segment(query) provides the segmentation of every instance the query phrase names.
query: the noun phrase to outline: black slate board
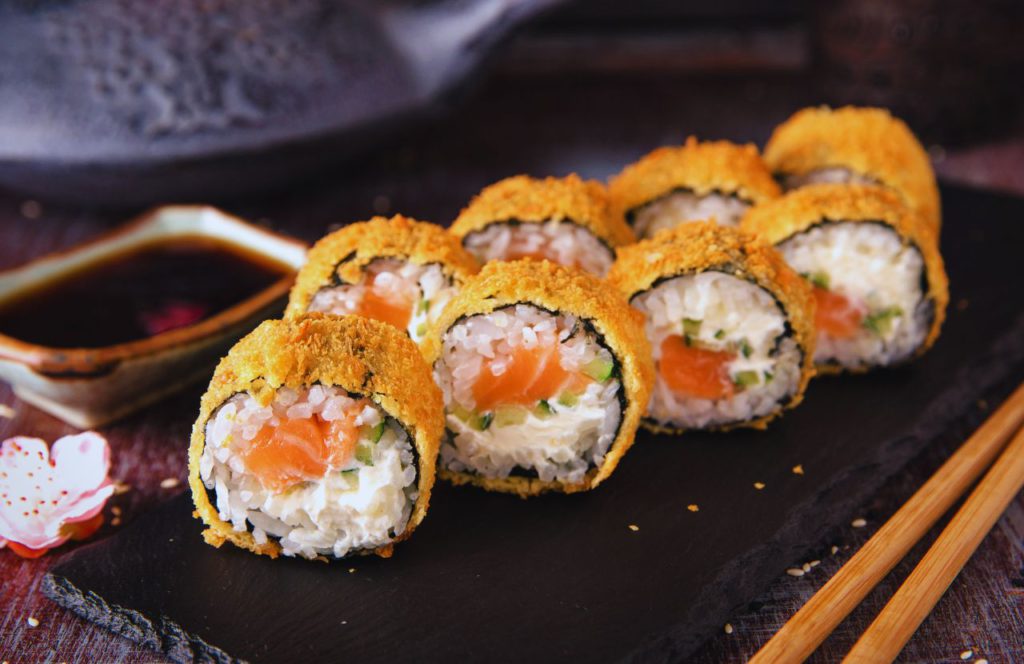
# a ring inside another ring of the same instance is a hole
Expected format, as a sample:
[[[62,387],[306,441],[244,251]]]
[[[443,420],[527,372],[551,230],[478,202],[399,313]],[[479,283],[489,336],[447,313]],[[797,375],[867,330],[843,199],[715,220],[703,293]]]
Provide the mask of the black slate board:
[[[980,397],[998,397],[1024,376],[1024,301],[1019,247],[1024,246],[1024,200],[947,188],[943,247],[953,286],[949,318],[938,346],[916,364],[865,376],[831,377],[813,381],[805,403],[764,432],[686,435],[681,441],[644,434],[609,481],[590,494],[521,499],[440,485],[423,527],[388,560],[363,558],[326,565],[298,560],[268,560],[226,546],[219,551],[203,544],[186,494],[112,538],[81,549],[52,571],[46,587],[49,597],[87,618],[185,662],[193,657],[258,661],[316,661],[341,658],[363,661],[484,660],[488,661],[615,660],[671,661],[681,659],[789,566],[825,542],[828,531],[852,518],[882,481],[947,430],[962,431]],[[800,463],[803,476],[790,471]]]

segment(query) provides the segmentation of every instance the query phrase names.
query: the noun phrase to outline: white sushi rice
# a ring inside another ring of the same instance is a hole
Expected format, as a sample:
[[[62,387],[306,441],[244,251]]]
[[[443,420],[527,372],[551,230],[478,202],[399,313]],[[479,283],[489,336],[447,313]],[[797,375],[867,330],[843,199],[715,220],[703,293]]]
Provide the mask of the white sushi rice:
[[[317,415],[326,422],[339,419],[358,404],[341,389],[316,385],[300,391],[281,388],[270,407],[261,407],[252,396],[244,393],[233,396],[216,410],[205,426],[206,442],[200,462],[200,475],[207,489],[216,491],[216,507],[222,520],[231,523],[237,532],[251,530],[256,543],[265,543],[270,536],[278,538],[284,555],[314,558],[320,555],[342,557],[353,552],[386,545],[405,529],[417,497],[417,470],[410,440],[402,428],[387,420],[381,438],[375,443],[362,432],[358,443],[372,447],[372,466],[354,458],[343,468],[332,468],[321,478],[297,484],[279,493],[268,489],[246,470],[242,451],[265,425],[276,426],[283,418],[304,419]],[[374,405],[364,405],[354,423],[363,431],[380,423],[385,415]]]
[[[702,196],[690,191],[677,190],[648,203],[634,211],[632,225],[637,237],[641,239],[653,237],[659,231],[676,227],[689,222],[714,219],[719,226],[736,227],[751,205],[735,196],[713,193]]]
[[[372,289],[381,297],[393,297],[403,300],[409,299],[411,294],[414,303],[407,331],[411,338],[419,344],[427,330],[428,324],[437,319],[447,303],[457,293],[457,288],[438,264],[418,265],[394,259],[375,259],[363,269],[374,276],[365,278],[362,283],[323,287],[312,298],[308,310],[338,315],[357,314],[367,288]]]
[[[895,230],[880,223],[825,223],[793,236],[777,246],[787,261],[799,273],[827,279],[828,289],[846,297],[864,310],[866,317],[888,311],[900,313],[885,317],[884,325],[864,326],[850,339],[836,339],[826,334],[818,334],[815,362],[832,362],[848,368],[888,365],[906,359],[923,343],[931,324],[932,304],[924,298],[921,288],[924,265],[920,251],[915,247],[904,244]]]
[[[532,256],[536,255],[566,266],[578,267],[597,276],[604,277],[616,257],[613,250],[586,228],[566,220],[550,220],[542,223],[493,223],[481,230],[468,234],[463,240],[465,248],[482,262],[501,260],[527,255]]]
[[[825,167],[802,174],[790,174],[782,176],[781,184],[785,192],[813,184],[858,184],[867,185],[878,184],[877,180],[873,177],[856,172],[844,167]]]
[[[551,411],[548,415],[530,407],[522,421],[503,424],[496,417],[486,430],[479,431],[457,414],[457,405],[471,411],[476,407],[472,389],[481,371],[502,371],[501,358],[508,357],[519,345],[528,348],[558,340],[559,362],[566,371],[577,372],[596,359],[613,363],[612,354],[572,316],[552,314],[530,305],[520,304],[463,320],[448,330],[443,336],[443,355],[434,368],[434,375],[445,396],[447,424],[451,435],[441,446],[440,464],[451,471],[476,473],[491,478],[505,478],[516,468],[534,472],[543,481],[581,482],[589,469],[600,466],[617,433],[622,414],[619,400],[620,380],[614,375],[603,383],[592,380],[571,406],[561,403],[555,398],[547,401]]]
[[[647,416],[659,424],[675,428],[707,428],[743,422],[770,414],[783,406],[799,387],[802,353],[791,335],[780,339],[787,329],[786,316],[775,299],[767,291],[747,281],[719,271],[707,271],[699,274],[675,277],[634,298],[632,304],[646,316],[646,334],[652,343],[655,364],[659,366],[662,344],[667,336],[689,334],[693,344],[705,349],[736,351],[736,358],[725,367],[733,380],[742,372],[754,372],[756,383],[736,390],[732,398],[706,399],[675,393],[658,372]],[[701,322],[697,329],[684,330],[684,319]]]

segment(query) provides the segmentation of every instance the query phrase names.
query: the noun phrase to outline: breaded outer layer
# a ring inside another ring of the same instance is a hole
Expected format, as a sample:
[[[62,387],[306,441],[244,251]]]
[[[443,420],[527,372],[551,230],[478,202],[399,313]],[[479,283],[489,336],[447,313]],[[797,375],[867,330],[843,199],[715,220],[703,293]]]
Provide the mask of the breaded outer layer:
[[[848,106],[837,109],[822,106],[802,109],[776,128],[765,148],[765,160],[773,173],[803,175],[822,168],[842,167],[870,177],[900,193],[910,206],[918,210],[937,233],[941,223],[941,204],[934,173],[925,149],[903,121],[894,117],[886,109]]]
[[[865,185],[819,184],[797,189],[770,203],[751,209],[741,222],[741,228],[757,235],[767,242],[776,245],[795,235],[827,221],[846,222],[881,223],[894,229],[905,243],[917,247],[923,257],[928,285],[927,297],[934,302],[935,314],[929,333],[916,355],[925,352],[937,339],[944,319],[949,297],[948,280],[933,228],[920,214],[907,207],[898,194],[885,187]]]
[[[197,515],[208,527],[202,535],[209,544],[218,547],[226,541],[256,553],[276,557],[281,551],[277,541],[257,544],[250,532],[236,532],[231,524],[221,520],[200,477],[199,465],[205,444],[205,425],[216,409],[236,393],[248,393],[262,405],[270,405],[279,387],[302,388],[318,384],[338,387],[369,399],[407,430],[418,454],[418,498],[405,531],[395,538],[395,543],[408,537],[425,516],[435,478],[436,458],[444,425],[442,396],[416,344],[398,330],[388,324],[356,316],[334,317],[314,312],[290,319],[266,321],[237,343],[220,362],[201,402],[199,415],[193,427],[189,451],[189,480]],[[390,556],[392,544],[376,549],[378,555]]]
[[[593,488],[610,475],[633,442],[640,419],[646,410],[654,378],[650,346],[644,334],[642,316],[628,304],[619,292],[592,275],[546,261],[524,260],[488,263],[448,305],[424,345],[424,354],[432,365],[442,357],[442,334],[462,319],[517,304],[529,304],[559,314],[570,314],[588,323],[616,359],[625,403],[619,430],[600,467],[591,469],[580,484],[516,476],[505,478],[487,478],[476,474],[440,470],[440,476],[457,484],[471,483],[489,490],[513,493],[526,497],[547,491],[576,492]]]
[[[464,249],[458,239],[437,225],[397,215],[390,218],[375,217],[368,221],[351,224],[320,239],[311,249],[290,293],[286,316],[294,316],[305,312],[315,294],[323,287],[338,283],[355,284],[362,280],[364,268],[376,258],[394,258],[418,265],[438,264],[447,277],[459,284],[480,269],[476,259]]]
[[[610,180],[609,191],[614,208],[624,215],[678,189],[690,190],[701,196],[716,193],[733,195],[753,205],[780,196],[780,189],[762,159],[756,146],[752,144],[739,145],[728,141],[699,141],[692,136],[681,146],[658,148],[624,169]]]
[[[709,271],[720,271],[755,284],[772,294],[782,308],[802,353],[801,379],[798,388],[785,408],[793,408],[801,402],[809,380],[814,374],[813,359],[816,337],[814,325],[815,303],[811,288],[808,283],[787,265],[778,251],[748,233],[709,222],[696,222],[667,230],[622,251],[609,273],[608,280],[625,294],[629,300],[652,289],[667,279]],[[782,409],[757,419],[732,426],[765,428],[767,423],[779,415]],[[652,430],[662,432],[679,432],[646,419],[643,424]]]
[[[449,230],[459,238],[481,231],[491,224],[507,222],[540,223],[550,220],[566,220],[587,229],[613,249],[634,242],[636,238],[622,216],[613,212],[604,185],[594,180],[584,180],[575,174],[562,178],[549,177],[541,179],[520,175],[504,179],[483,189],[462,211]]]

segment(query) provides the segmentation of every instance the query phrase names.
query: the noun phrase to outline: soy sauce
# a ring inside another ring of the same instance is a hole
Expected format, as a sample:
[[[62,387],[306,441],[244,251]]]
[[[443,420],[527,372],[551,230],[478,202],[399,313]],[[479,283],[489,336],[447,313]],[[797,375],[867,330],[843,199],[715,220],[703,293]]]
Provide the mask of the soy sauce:
[[[143,339],[204,320],[252,296],[292,272],[291,267],[246,252],[241,248],[204,237],[187,236],[140,247],[70,274],[0,305],[0,333],[30,343],[59,348],[96,348]]]

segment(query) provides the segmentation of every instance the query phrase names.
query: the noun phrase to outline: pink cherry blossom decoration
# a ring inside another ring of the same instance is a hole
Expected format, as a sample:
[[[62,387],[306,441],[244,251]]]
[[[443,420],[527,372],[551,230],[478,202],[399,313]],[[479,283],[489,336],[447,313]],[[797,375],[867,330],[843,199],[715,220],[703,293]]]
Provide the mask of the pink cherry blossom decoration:
[[[82,539],[92,534],[102,522],[102,510],[115,488],[109,477],[110,451],[106,440],[94,431],[59,438],[50,450],[44,440],[19,436],[6,440],[0,449],[0,541],[23,557],[37,557],[71,539]]]

